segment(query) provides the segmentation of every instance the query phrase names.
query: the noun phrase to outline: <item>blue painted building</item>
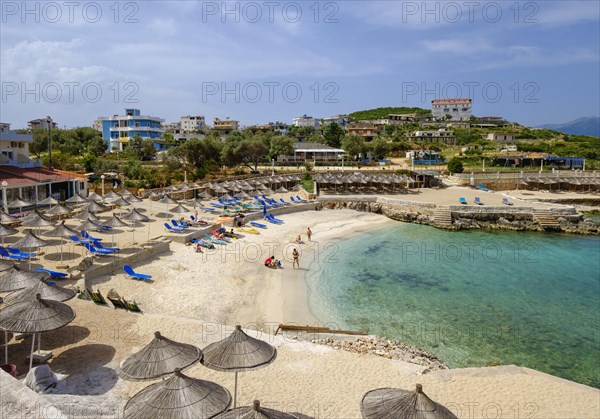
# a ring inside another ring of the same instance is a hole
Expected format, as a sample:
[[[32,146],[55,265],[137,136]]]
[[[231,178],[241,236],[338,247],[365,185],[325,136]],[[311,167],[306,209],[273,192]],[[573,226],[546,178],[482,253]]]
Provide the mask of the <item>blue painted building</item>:
[[[144,139],[150,139],[154,141],[154,146],[157,150],[161,150],[165,149],[162,124],[165,120],[161,118],[145,115],[141,115],[140,109],[125,109],[125,115],[114,115],[111,117],[99,117],[93,126],[98,130],[102,132],[102,136],[107,144],[107,151],[122,151],[128,144],[131,139],[138,135]]]

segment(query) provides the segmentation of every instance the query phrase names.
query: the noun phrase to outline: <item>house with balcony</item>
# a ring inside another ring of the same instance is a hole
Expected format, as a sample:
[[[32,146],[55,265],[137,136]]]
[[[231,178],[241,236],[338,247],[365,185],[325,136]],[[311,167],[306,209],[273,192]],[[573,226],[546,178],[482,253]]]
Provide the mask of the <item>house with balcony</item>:
[[[453,131],[444,129],[440,129],[436,130],[427,130],[415,131],[408,136],[409,140],[416,142],[438,142],[450,145],[456,145],[456,137]]]
[[[412,113],[410,114],[390,114],[388,117],[388,123],[391,125],[402,125],[410,123],[413,123],[418,121],[417,115],[416,113]]]
[[[348,116],[346,115],[334,115],[336,116],[327,117],[322,119],[322,125],[329,125],[333,123],[335,123],[339,126],[341,127],[345,127],[348,123]]]
[[[68,172],[43,168],[41,162],[30,159],[29,154],[29,145],[33,143],[33,134],[22,134],[10,129],[10,123],[0,123],[0,206],[9,212],[15,212],[15,208],[11,207],[11,202],[18,198],[31,204],[31,208],[35,207],[38,202],[50,196],[60,200],[66,199],[77,193],[87,194],[87,182],[84,176]]]
[[[218,118],[214,118],[213,125],[213,130],[219,131],[220,135],[225,136],[230,135],[233,131],[237,131],[239,128],[239,121],[226,118],[224,121]]]
[[[384,131],[385,125],[376,123],[376,121],[362,122],[357,122],[351,123],[347,125],[346,129],[349,135],[356,135],[362,137],[367,141],[371,141],[380,133]]]
[[[205,117],[206,116],[200,115],[195,116],[187,115],[181,117],[180,122],[180,128],[185,132],[195,132],[200,130],[204,130],[206,128]]]
[[[293,118],[292,126],[293,125],[297,127],[311,127],[315,128],[315,129],[320,127],[320,120],[311,116],[304,114],[304,115],[296,117]]]
[[[28,125],[29,129],[44,129],[42,130],[54,129],[58,127],[58,124],[55,122],[53,120],[50,116],[46,116],[45,118],[41,118],[32,120],[28,122]]]
[[[95,127],[101,127],[102,136],[107,144],[107,151],[123,151],[127,146],[130,140],[137,136],[145,140],[153,140],[155,149],[162,150],[166,148],[163,138],[164,129],[162,128],[162,124],[165,120],[154,116],[142,115],[139,109],[125,109],[125,115],[114,115],[111,117],[100,117],[94,124]]]
[[[491,133],[487,134],[487,139],[494,142],[503,143],[514,143],[516,139],[515,135],[513,134],[499,133]]]

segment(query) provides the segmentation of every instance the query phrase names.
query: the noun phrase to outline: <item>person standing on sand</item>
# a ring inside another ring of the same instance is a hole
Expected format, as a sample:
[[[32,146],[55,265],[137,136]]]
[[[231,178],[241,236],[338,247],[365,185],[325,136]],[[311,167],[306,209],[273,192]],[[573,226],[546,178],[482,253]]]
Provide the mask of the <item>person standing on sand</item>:
[[[311,240],[312,232],[309,226],[307,229],[307,236],[309,243]]]
[[[293,268],[295,268],[297,264],[298,269],[299,267],[299,253],[295,247],[293,250],[292,257],[293,255]]]

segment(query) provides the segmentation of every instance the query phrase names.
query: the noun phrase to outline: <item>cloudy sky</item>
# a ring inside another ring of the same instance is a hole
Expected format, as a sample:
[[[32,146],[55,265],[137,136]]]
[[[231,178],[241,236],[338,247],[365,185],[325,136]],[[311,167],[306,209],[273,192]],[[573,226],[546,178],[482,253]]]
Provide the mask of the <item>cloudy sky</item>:
[[[274,121],[290,122],[294,116],[305,114],[322,117],[382,106],[416,106],[428,108],[435,97],[472,97],[474,115],[501,115],[510,120],[535,125],[600,115],[600,67],[599,60],[600,1],[478,2],[326,1],[204,2],[184,1],[106,2],[24,2],[2,0],[1,4],[0,45],[0,76],[1,80],[0,121],[12,123],[14,128],[25,127],[28,120],[50,115],[62,126],[90,126],[97,116],[122,114],[127,107],[141,108],[142,112],[174,122],[182,115],[206,115],[208,123],[215,117],[238,119],[244,125]]]

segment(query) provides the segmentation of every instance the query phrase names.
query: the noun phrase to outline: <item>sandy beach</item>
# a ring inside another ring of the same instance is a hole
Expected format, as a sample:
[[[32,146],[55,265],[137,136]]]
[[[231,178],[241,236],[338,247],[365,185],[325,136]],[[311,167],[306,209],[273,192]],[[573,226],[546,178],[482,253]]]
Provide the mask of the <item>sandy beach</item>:
[[[301,417],[360,418],[360,398],[368,390],[380,387],[414,388],[415,383],[421,383],[429,397],[447,406],[461,418],[600,418],[600,390],[525,368],[510,366],[445,370],[423,374],[420,366],[371,355],[360,355],[273,334],[279,323],[316,325],[319,321],[310,310],[305,278],[327,254],[326,246],[358,232],[397,223],[379,215],[345,210],[322,210],[283,215],[284,224],[261,230],[259,235],[247,234],[227,245],[197,254],[192,246],[171,242],[169,251],[134,266],[137,271],[154,276],[151,281],[141,282],[128,279],[122,270],[90,280],[60,281],[59,285],[98,288],[104,295],[113,288],[123,297],[138,303],[144,313],[137,314],[95,305],[92,301],[73,299],[67,303],[78,313],[75,321],[65,328],[44,335],[41,349],[51,349],[55,355],[49,364],[54,371],[65,375],[66,388],[61,394],[42,396],[63,411],[70,410],[69,417],[117,417],[130,396],[150,384],[146,382],[131,383],[117,378],[114,369],[125,359],[151,340],[153,332],[158,330],[171,339],[196,345],[201,348],[228,335],[240,323],[248,333],[273,344],[278,350],[277,360],[267,367],[240,375],[239,404],[249,404],[258,397],[265,406],[296,413]],[[135,233],[126,228],[115,232],[114,243],[124,248],[165,234],[162,217],[167,209],[164,204],[144,202],[135,206],[156,221],[136,227]],[[468,188],[448,188],[449,190],[403,195],[403,199],[426,199],[442,204],[457,202],[457,194],[467,194]],[[186,372],[191,376],[217,382],[233,391],[233,376],[195,365]],[[23,359],[29,351],[30,339],[9,344],[9,355],[21,372],[27,371]],[[60,260],[58,241],[53,239],[42,260],[34,260],[32,266],[56,267]],[[69,249],[64,263],[74,266],[82,257],[80,247],[64,246]],[[263,266],[264,259],[272,255],[282,261],[283,269],[273,270]],[[294,246],[300,249],[300,269],[293,269],[291,255]],[[491,204],[505,194],[480,192]],[[2,403],[18,403],[17,395],[3,393]],[[306,242],[306,227],[313,230],[313,242]],[[96,232],[108,243],[113,241],[112,234]],[[299,233],[306,244],[292,243]],[[17,241],[21,234],[4,238],[9,242]],[[81,222],[69,220],[67,225],[76,226]],[[1,373],[3,386],[9,382]]]

